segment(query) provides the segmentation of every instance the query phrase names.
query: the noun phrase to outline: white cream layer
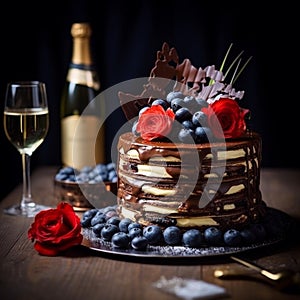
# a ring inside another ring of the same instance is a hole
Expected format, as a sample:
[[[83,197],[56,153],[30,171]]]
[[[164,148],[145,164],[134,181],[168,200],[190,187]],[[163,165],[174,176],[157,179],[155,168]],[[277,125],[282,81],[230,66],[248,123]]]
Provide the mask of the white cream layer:
[[[176,194],[176,189],[162,189],[148,185],[143,185],[142,187],[142,191],[148,194],[151,194],[157,196],[172,196]]]
[[[204,226],[207,226],[218,225],[218,221],[217,223],[212,217],[208,217],[204,216],[206,217],[198,217],[178,218],[176,219],[177,223],[177,226],[182,227]],[[138,214],[139,216],[139,212],[136,212],[123,207],[121,212],[124,218],[128,218],[134,221],[139,221],[135,219],[135,215]],[[171,213],[177,212],[175,211],[177,210],[167,209],[161,210],[163,209],[161,209],[159,213],[159,214],[167,216]],[[145,211],[155,212],[155,211],[147,209],[147,206],[144,206]]]
[[[156,155],[152,156],[151,160],[155,161],[164,162],[178,162],[182,161],[180,159],[173,156],[167,156]],[[127,151],[126,155],[131,159],[134,159],[139,160],[139,153],[137,150],[133,149],[132,149],[128,151]],[[123,154],[125,149],[121,148],[120,151],[121,154]]]

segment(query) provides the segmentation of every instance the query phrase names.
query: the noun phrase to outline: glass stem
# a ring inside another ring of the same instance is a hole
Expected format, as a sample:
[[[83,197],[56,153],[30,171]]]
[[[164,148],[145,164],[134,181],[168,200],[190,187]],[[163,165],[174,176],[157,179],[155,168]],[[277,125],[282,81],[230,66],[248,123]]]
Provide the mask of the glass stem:
[[[30,172],[30,155],[23,153],[22,156],[23,179],[23,193],[22,197],[21,206],[22,209],[27,208],[34,207],[35,205],[32,199],[31,192]]]

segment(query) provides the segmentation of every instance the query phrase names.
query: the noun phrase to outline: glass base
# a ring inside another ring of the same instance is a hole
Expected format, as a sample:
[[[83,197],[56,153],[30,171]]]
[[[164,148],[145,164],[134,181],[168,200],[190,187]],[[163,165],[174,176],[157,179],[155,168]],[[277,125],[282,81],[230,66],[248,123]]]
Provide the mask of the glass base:
[[[18,216],[33,217],[39,212],[43,210],[53,208],[51,207],[39,204],[35,204],[35,206],[34,207],[30,207],[26,209],[21,209],[21,206],[18,204],[4,209],[4,213],[6,214]]]

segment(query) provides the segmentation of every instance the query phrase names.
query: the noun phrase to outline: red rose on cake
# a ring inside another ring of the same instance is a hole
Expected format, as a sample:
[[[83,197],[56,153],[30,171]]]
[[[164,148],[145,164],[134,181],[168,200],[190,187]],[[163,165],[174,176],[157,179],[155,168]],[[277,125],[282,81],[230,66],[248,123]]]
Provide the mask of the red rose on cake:
[[[241,108],[235,100],[228,98],[221,98],[218,100],[216,100],[207,107],[201,109],[207,116],[207,121],[208,125],[212,131],[213,135],[217,138],[237,138],[241,136],[246,130],[245,116],[250,111],[247,109]]]
[[[75,213],[72,206],[70,204],[62,202],[58,205],[56,209],[49,209],[41,211],[36,215],[33,223],[28,231],[28,238],[35,242],[34,247],[41,255],[52,256],[58,255],[60,252],[64,251],[73,246],[81,244],[83,237],[81,233],[81,227],[80,218]]]
[[[136,126],[136,130],[141,136],[144,140],[150,141],[156,138],[161,138],[166,136],[170,133],[175,117],[175,115],[171,108],[169,108],[166,110],[160,105],[152,105],[152,106],[144,110],[140,115]]]

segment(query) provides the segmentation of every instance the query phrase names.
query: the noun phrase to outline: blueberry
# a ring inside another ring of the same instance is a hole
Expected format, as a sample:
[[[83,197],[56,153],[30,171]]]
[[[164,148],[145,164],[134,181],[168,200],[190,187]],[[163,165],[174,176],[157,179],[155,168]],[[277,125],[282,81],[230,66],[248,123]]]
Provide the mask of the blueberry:
[[[205,229],[204,233],[204,237],[206,242],[211,245],[221,245],[223,242],[223,234],[221,230],[219,228],[215,227],[210,227],[206,229]]]
[[[75,174],[70,174],[66,180],[66,181],[71,182],[76,182],[76,178]]]
[[[128,236],[132,239],[137,236],[141,236],[143,233],[142,229],[137,227],[134,227],[130,229],[128,233]]]
[[[182,234],[180,230],[177,226],[169,226],[163,231],[163,235],[165,242],[169,245],[175,245],[180,243],[182,238]]]
[[[155,105],[159,105],[163,107],[165,109],[163,110],[167,110],[168,106],[169,108],[169,103],[166,101],[162,99],[158,99],[154,100],[151,104],[152,106]]]
[[[91,216],[90,218],[86,217],[87,218],[82,218],[80,222],[82,227],[85,228],[87,228],[91,226]]]
[[[145,250],[147,247],[149,243],[147,238],[144,236],[137,236],[132,239],[131,244],[132,248],[136,250]]]
[[[57,173],[55,176],[55,179],[59,181],[63,181],[67,179],[68,178],[68,174],[61,173]]]
[[[173,111],[174,112],[175,112],[181,108],[182,108],[184,104],[183,99],[179,98],[174,98],[171,102],[170,106]]]
[[[75,173],[75,169],[72,167],[65,167],[59,170],[60,175],[61,174],[74,175]]]
[[[87,174],[89,179],[92,180],[99,174],[94,168],[92,171],[91,171]]]
[[[197,144],[198,143],[206,143],[210,141],[208,140],[212,138],[212,133],[210,128],[206,127],[204,127],[198,126],[195,130],[195,135]]]
[[[99,174],[97,175],[93,178],[93,181],[97,183],[101,182],[106,181],[107,178],[104,176]],[[91,179],[90,181],[92,181]]]
[[[195,129],[195,125],[193,124],[191,120],[186,120],[182,122],[182,125],[184,128],[193,130]]]
[[[98,209],[94,208],[95,209],[91,209],[84,212],[82,216],[81,222],[81,226],[85,228],[90,227],[91,225],[91,221],[94,216],[98,213]]]
[[[107,181],[108,179],[108,172],[107,168],[105,164],[99,164],[97,165],[96,165],[92,172],[89,173],[92,178],[94,178],[98,176],[100,176],[102,177],[101,181]]]
[[[167,102],[171,103],[171,101],[175,98],[179,98],[183,99],[185,97],[182,92],[178,91],[173,91],[169,93],[168,93],[166,98]]]
[[[91,226],[93,226],[99,223],[104,223],[106,222],[105,215],[102,213],[104,212],[98,211],[91,220]]]
[[[163,236],[162,229],[157,225],[148,225],[150,226],[146,226],[143,230],[143,234],[147,239],[150,245],[151,244],[156,244],[160,242],[162,240]]]
[[[76,177],[76,181],[79,183],[85,183],[89,181],[89,177],[88,174],[84,173],[79,173]]]
[[[197,126],[202,126],[202,127],[206,125],[207,121],[207,115],[201,111],[198,111],[194,113],[192,117],[192,123]]]
[[[191,247],[195,248],[200,247],[201,243],[203,242],[203,238],[201,232],[197,229],[190,229],[183,233],[182,240],[183,245],[188,246],[186,247]]]
[[[232,246],[236,246],[240,245],[242,241],[242,237],[240,231],[239,231],[235,229],[228,229],[224,234],[224,241],[227,245]]]
[[[106,224],[104,223],[99,223],[95,224],[92,228],[93,233],[94,232],[97,237],[101,237],[101,232],[103,228]]]
[[[84,212],[82,216],[83,220],[85,218],[90,218],[94,217],[99,210],[96,208],[92,208],[94,209],[90,209]]]
[[[133,228],[138,228],[142,229],[142,225],[136,222],[133,222],[129,224],[128,227],[128,231],[129,231]]]
[[[111,182],[116,183],[118,180],[118,176],[117,175],[115,176],[111,179]]]
[[[99,163],[101,164],[97,164],[94,168],[94,171],[98,174],[106,173],[107,172],[107,168],[106,164],[105,164]]]
[[[116,172],[113,168],[113,170],[110,170],[108,173],[108,179],[107,177],[108,181],[112,181],[113,178],[117,176]]]
[[[128,248],[130,242],[130,238],[128,236],[125,232],[119,231],[121,232],[114,233],[111,239],[112,244],[114,247],[121,248]]]
[[[181,123],[186,120],[188,120],[192,118],[192,115],[189,109],[185,107],[182,107],[178,109],[175,113],[175,120],[176,120]]]
[[[118,226],[119,226],[120,221],[121,221],[120,217],[119,217],[116,215],[115,215],[111,217],[108,219],[107,219],[106,223],[108,224],[112,224]]]
[[[240,232],[244,243],[248,245],[252,244],[256,242],[256,237],[255,235],[250,229],[246,228],[240,231]]]
[[[113,162],[111,162],[106,165],[107,171],[115,170],[116,168],[116,164]]]
[[[178,135],[178,139],[183,143],[193,143],[196,138],[195,132],[191,129],[183,128],[179,131]]]
[[[123,218],[125,219],[121,219],[118,225],[120,230],[121,231],[127,233],[128,233],[128,227],[130,223],[131,225],[132,221],[132,220],[128,218]]]
[[[103,239],[107,241],[111,241],[112,236],[116,233],[120,231],[119,230],[118,226],[117,226],[113,224],[104,224],[106,225],[102,228],[101,232],[101,236]]]

